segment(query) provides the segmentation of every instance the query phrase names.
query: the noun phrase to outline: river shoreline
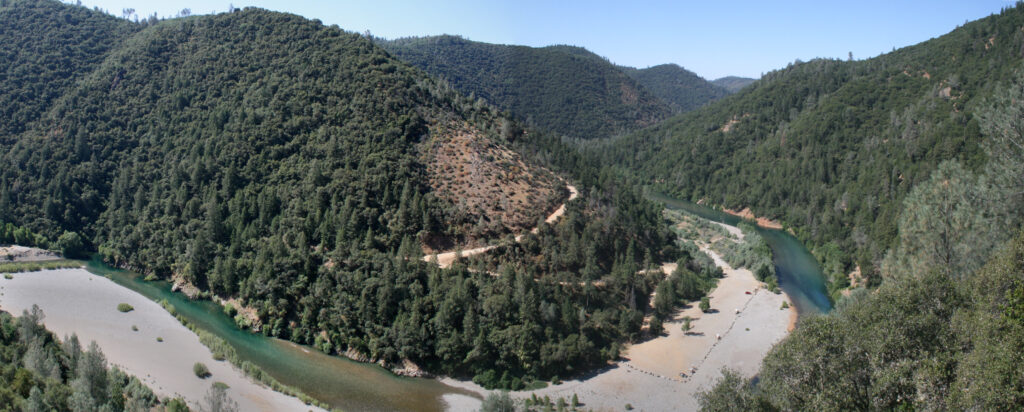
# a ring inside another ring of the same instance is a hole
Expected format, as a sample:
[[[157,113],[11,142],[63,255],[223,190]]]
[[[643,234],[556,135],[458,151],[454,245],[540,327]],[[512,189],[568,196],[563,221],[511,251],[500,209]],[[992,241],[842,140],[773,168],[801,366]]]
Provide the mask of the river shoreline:
[[[664,324],[666,334],[624,348],[622,359],[601,370],[583,377],[534,391],[515,391],[510,393],[514,398],[526,399],[532,396],[571,399],[574,394],[581,400],[584,409],[605,410],[622,410],[628,403],[636,410],[698,410],[696,394],[711,387],[721,375],[720,369],[727,366],[750,378],[756,373],[763,358],[773,346],[790,332],[795,324],[796,312],[786,295],[773,293],[763,288],[750,270],[730,267],[715,251],[703,249],[723,271],[724,276],[709,294],[713,311],[704,314],[694,304],[676,311],[672,319]],[[442,383],[474,391],[484,397],[491,392],[471,382],[449,378],[441,378]],[[686,316],[693,318],[691,331],[683,333],[681,326]],[[724,225],[732,234],[740,230],[734,226]],[[790,307],[783,310],[783,301]],[[691,373],[691,367],[696,367],[696,373]]]
[[[190,407],[197,408],[213,382],[223,382],[229,386],[228,393],[244,411],[324,411],[257,383],[226,361],[216,361],[208,348],[200,343],[198,336],[189,330],[157,303],[110,280],[81,269],[62,269],[17,274],[8,280],[0,280],[4,293],[0,300],[0,308],[15,315],[37,303],[45,315],[44,324],[60,338],[76,333],[82,342],[97,341],[110,363],[144,381],[160,398],[183,396]],[[192,372],[192,365],[199,362],[207,366],[212,375],[209,379],[200,379]],[[128,303],[135,309],[122,314],[115,307],[120,303]]]

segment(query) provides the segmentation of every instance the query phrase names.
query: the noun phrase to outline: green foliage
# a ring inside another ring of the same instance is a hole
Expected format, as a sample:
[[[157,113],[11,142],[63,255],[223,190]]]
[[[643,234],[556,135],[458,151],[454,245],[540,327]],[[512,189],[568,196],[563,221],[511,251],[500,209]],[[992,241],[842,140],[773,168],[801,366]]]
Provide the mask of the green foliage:
[[[728,76],[713,80],[710,83],[725,89],[730,93],[736,93],[738,92],[747,86],[757,81],[756,79],[746,78],[734,76]]]
[[[214,382],[211,386],[203,400],[202,410],[205,412],[238,412],[238,406],[236,402],[226,395],[227,385],[219,382]]]
[[[196,376],[202,379],[208,378],[211,374],[209,370],[205,364],[197,362],[193,366],[193,371]]]
[[[770,289],[776,285],[777,281],[771,249],[750,223],[742,222],[738,225],[744,235],[742,242],[731,238],[724,238],[712,244],[715,251],[721,254],[722,258],[734,268],[746,268],[752,271],[758,280],[767,283]]]
[[[111,34],[111,47],[87,49],[100,64],[83,69],[89,73],[53,92],[60,95],[0,153],[7,166],[0,171],[0,214],[49,237],[75,232],[113,265],[133,268],[153,278],[179,277],[211,295],[237,298],[256,311],[265,334],[316,346],[330,353],[354,351],[387,364],[409,359],[432,371],[461,376],[481,376],[499,369],[487,382],[505,387],[525,385],[526,378],[575,373],[617,357],[620,345],[638,335],[651,285],[636,279],[637,262],[675,260],[672,235],[663,227],[658,209],[615,172],[603,170],[601,163],[579,154],[555,135],[527,129],[484,104],[467,98],[390,56],[367,39],[291,15],[248,8],[241,12],[164,21]],[[568,204],[565,216],[555,225],[542,225],[539,233],[495,253],[490,264],[507,267],[511,276],[494,277],[460,267],[444,271],[418,259],[418,247],[435,239],[472,239],[464,227],[480,220],[433,196],[420,152],[438,123],[463,120],[482,131],[481,141],[520,152],[532,168],[540,164],[562,174],[581,190],[581,199]],[[16,17],[47,25],[62,14],[35,11]],[[601,278],[615,278],[607,287],[575,287]],[[82,18],[99,24],[110,16],[87,12]]]
[[[943,161],[956,159],[968,170],[978,170],[986,160],[978,114],[986,109],[985,100],[995,95],[1020,67],[1024,8],[1013,6],[993,16],[970,23],[946,35],[872,59],[860,61],[814,60],[769,73],[756,83],[734,95],[607,144],[595,144],[593,153],[631,170],[656,189],[689,200],[705,199],[709,204],[735,208],[751,207],[758,216],[777,217],[793,228],[800,240],[817,247],[831,242],[850,255],[842,270],[846,274],[858,263],[867,278],[878,276],[877,264],[896,243],[896,225],[903,199]]]
[[[12,0],[0,9],[0,18],[5,28],[0,33],[0,43],[18,47],[7,47],[0,51],[0,61],[6,62],[0,69],[0,107],[4,108],[4,120],[0,122],[0,143],[10,143],[15,136],[31,127],[64,91],[89,73],[102,62],[105,53],[118,46],[127,35],[140,28],[124,20],[97,13],[85,7],[70,7],[54,1]],[[53,17],[45,20],[38,19],[41,14]],[[10,187],[0,186],[0,192],[6,192]]]
[[[78,268],[82,266],[82,262],[67,260],[54,260],[50,261],[38,261],[16,262],[0,262],[0,272],[14,273],[23,272],[35,272],[45,270],[72,268]]]
[[[729,91],[704,79],[692,72],[674,64],[664,64],[641,69],[626,67],[619,67],[623,71],[653,95],[669,103],[676,112],[684,112],[696,109],[707,103],[729,95]]]
[[[480,412],[516,412],[517,402],[505,391],[500,392],[492,392],[488,394],[481,406]]]
[[[653,95],[608,61],[582,48],[567,46],[553,46],[538,48],[480,43],[453,36],[419,37],[389,41],[379,40],[379,44],[398,57],[431,74],[445,79],[464,94],[481,98],[543,129],[578,139],[589,139],[610,137],[651,125],[667,117],[671,112],[670,106]]]
[[[62,255],[67,258],[72,259],[76,259],[86,257],[86,252],[87,252],[84,241],[78,233],[72,232],[64,232],[58,239],[56,244]]]
[[[1024,383],[1019,373],[1024,364],[1018,354],[1024,342],[1024,324],[1007,313],[1008,304],[1019,290],[1024,271],[1020,263],[1024,257],[1024,233],[1012,240],[980,270],[960,280],[938,271],[893,278],[880,286],[875,293],[854,293],[830,314],[807,319],[786,339],[773,348],[763,362],[756,391],[734,377],[726,377],[701,398],[705,410],[725,410],[730,401],[769,410],[874,410],[910,409],[941,410],[1012,410],[1024,400],[1019,389]]]
[[[49,248],[49,242],[46,237],[35,233],[27,228],[15,225],[11,223],[0,220],[0,244],[14,244],[29,247]],[[4,198],[5,192],[0,191],[0,203]]]
[[[44,315],[36,306],[30,311],[26,311],[17,319],[4,312],[0,312],[0,404],[4,410],[46,411],[57,410],[62,411],[85,405],[86,410],[107,410],[117,412],[129,410],[147,410],[158,404],[158,398],[140,381],[116,368],[108,368],[104,355],[94,342],[83,352],[76,336],[72,336],[61,343],[41,325]]]
[[[1019,205],[1024,162],[1021,158],[1024,120],[1016,115],[1020,109],[1011,105],[992,105],[984,114],[989,139],[985,148],[991,159],[976,176],[951,161],[941,164],[928,181],[916,187],[906,199],[900,221],[900,242],[883,267],[887,280],[873,293],[860,288],[839,302],[832,314],[808,319],[785,340],[771,350],[763,363],[756,398],[770,409],[791,410],[856,410],[877,409],[966,410],[1013,410],[1023,403],[1020,350],[1024,345],[1024,328],[1018,314],[1024,268],[1024,233],[1019,232],[1024,213]],[[1004,89],[1002,100],[1024,95],[1024,77]],[[1001,242],[1015,232],[1015,238]]]
[[[710,309],[710,301],[708,297],[702,297],[699,304],[699,309],[703,312],[707,313]]]
[[[123,313],[129,312],[134,310],[134,308],[132,305],[125,303],[119,303],[117,306],[117,310]]]
[[[186,402],[180,398],[175,398],[166,402],[165,407],[165,412],[187,412],[190,410],[187,406]]]
[[[739,372],[726,368],[722,372],[722,376],[710,390],[698,392],[697,398],[701,411],[710,412],[743,411],[763,410],[757,404],[752,386]]]

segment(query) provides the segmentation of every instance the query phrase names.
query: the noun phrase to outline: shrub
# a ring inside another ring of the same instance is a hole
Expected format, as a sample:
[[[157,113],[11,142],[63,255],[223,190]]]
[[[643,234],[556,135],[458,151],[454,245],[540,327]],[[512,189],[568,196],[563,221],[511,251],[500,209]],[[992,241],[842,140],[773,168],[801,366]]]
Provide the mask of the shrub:
[[[700,302],[699,307],[701,311],[707,313],[710,309],[710,303],[709,298],[705,296],[706,297],[702,297]]]
[[[655,315],[651,317],[649,325],[649,331],[651,335],[656,336],[661,335],[663,331],[663,322],[659,316]]]
[[[787,301],[783,301],[781,305],[781,306],[780,310],[784,310],[789,308],[790,306]]]
[[[157,337],[156,340],[158,342],[163,342],[163,338],[161,337]]]
[[[6,274],[4,274],[4,278],[8,280],[9,280],[13,279],[13,275],[8,273]]]
[[[86,253],[86,250],[84,242],[79,234],[74,232],[65,232],[57,239],[57,245],[62,255],[67,258],[78,258],[85,257]]]
[[[133,306],[129,304],[125,303],[121,303],[117,305],[117,310],[124,313],[129,312],[134,310]]]
[[[196,376],[202,379],[208,378],[211,374],[208,369],[203,363],[198,362],[193,365],[193,371]]]

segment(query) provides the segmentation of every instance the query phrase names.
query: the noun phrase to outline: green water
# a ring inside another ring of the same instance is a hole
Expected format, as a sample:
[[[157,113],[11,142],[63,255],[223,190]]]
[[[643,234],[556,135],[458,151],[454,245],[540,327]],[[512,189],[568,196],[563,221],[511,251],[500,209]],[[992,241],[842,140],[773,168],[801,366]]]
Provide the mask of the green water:
[[[440,411],[446,407],[440,396],[447,394],[460,394],[479,397],[471,392],[449,386],[432,379],[399,377],[376,365],[356,362],[343,358],[325,354],[313,348],[240,330],[216,303],[208,301],[192,301],[182,294],[171,291],[171,285],[165,281],[146,282],[136,273],[116,269],[95,260],[88,263],[87,268],[90,272],[103,276],[108,276],[117,283],[158,302],[165,299],[175,307],[177,312],[195,326],[219,336],[235,348],[240,358],[256,365],[285,385],[293,387],[314,398],[346,411]]]
[[[798,239],[786,232],[781,230],[763,228],[758,226],[757,230],[772,250],[779,286],[790,298],[800,315],[828,312],[833,305],[828,297],[823,274],[816,260]],[[682,210],[709,220],[727,224],[735,225],[745,219],[690,202],[675,199],[661,194],[651,194],[647,196],[653,200],[664,204],[669,208]]]
[[[193,325],[218,336],[234,347],[239,357],[256,365],[283,384],[293,387],[312,397],[342,410],[359,411],[440,411],[446,406],[441,397],[446,394],[459,394],[477,397],[474,393],[443,384],[435,380],[399,377],[380,367],[325,354],[315,349],[239,329],[218,304],[208,301],[194,301],[172,291],[169,283],[164,281],[146,282],[136,273],[116,269],[95,260],[88,263],[87,269],[96,274],[109,277],[115,282],[155,301],[167,300]],[[827,296],[822,273],[815,259],[798,240],[784,231],[757,228],[772,250],[780,287],[790,297],[800,315],[826,312],[832,308]],[[688,202],[654,194],[649,197],[671,208],[683,210],[710,220],[734,225],[740,222],[741,218]]]

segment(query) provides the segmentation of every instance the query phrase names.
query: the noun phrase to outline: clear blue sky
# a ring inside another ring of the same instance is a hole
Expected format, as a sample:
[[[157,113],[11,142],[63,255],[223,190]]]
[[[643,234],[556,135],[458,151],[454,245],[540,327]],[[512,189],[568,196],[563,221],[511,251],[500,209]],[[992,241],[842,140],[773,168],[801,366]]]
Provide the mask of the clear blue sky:
[[[125,0],[82,0],[85,6],[97,6],[117,15],[130,6],[140,15],[170,16],[187,7],[195,14],[225,11],[231,2],[236,7],[256,6],[318,19],[350,31],[370,31],[376,36],[391,38],[419,35],[456,34],[478,41],[536,46],[567,44],[584,47],[618,64],[642,68],[663,63],[676,63],[710,80],[727,75],[755,77],[799,59],[804,61],[817,57],[846,58],[851,51],[855,59],[867,58],[942,35],[969,20],[980,19],[1014,3],[1007,0],[935,0],[773,1],[769,0],[653,1],[484,0],[424,1],[359,0],[343,1],[287,0],[229,0],[225,1],[171,0],[152,2]]]

